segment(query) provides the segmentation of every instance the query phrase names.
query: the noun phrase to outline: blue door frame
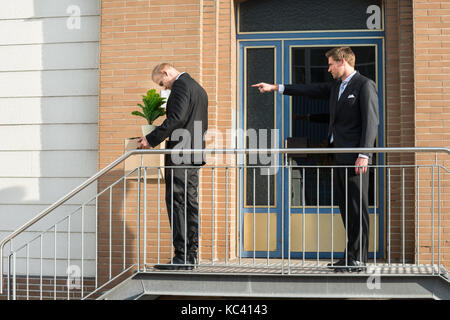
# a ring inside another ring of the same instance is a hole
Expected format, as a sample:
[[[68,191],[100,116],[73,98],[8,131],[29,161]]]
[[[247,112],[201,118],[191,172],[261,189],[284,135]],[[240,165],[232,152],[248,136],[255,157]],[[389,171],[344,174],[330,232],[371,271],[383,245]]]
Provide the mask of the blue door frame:
[[[275,47],[275,59],[276,70],[275,74],[276,83],[291,83],[291,47],[350,46],[376,46],[376,69],[379,98],[379,107],[380,123],[378,137],[378,146],[383,148],[385,139],[384,128],[384,107],[385,103],[384,76],[384,32],[363,31],[359,32],[320,32],[288,33],[252,34],[238,35],[239,75],[239,128],[244,129],[244,120],[245,112],[244,108],[245,64],[245,48],[266,47]],[[276,207],[270,208],[269,213],[275,213],[277,217],[277,243],[276,250],[270,251],[270,258],[289,257],[289,214],[303,214],[303,209],[289,208],[289,169],[279,170],[275,180],[277,188],[276,197]],[[378,250],[376,254],[377,258],[382,258],[384,254],[384,171],[381,166],[377,171],[377,205],[376,212],[378,216],[376,225],[378,233]],[[284,147],[284,140],[289,137],[290,129],[290,97],[276,94],[276,128],[280,129],[279,148]],[[245,214],[258,214],[267,213],[267,208],[248,207],[244,206],[244,171],[240,169],[239,178],[240,235],[244,234],[243,226]],[[240,257],[267,258],[267,251],[244,251],[244,240],[242,235],[240,239]],[[309,207],[305,209],[305,214],[322,215],[322,214],[339,213],[339,208],[323,207],[315,208]],[[290,252],[290,258],[303,258],[303,252]],[[310,259],[317,258],[317,252],[305,252],[305,258]],[[319,252],[319,258],[331,258],[331,252]],[[244,148],[244,136],[238,138],[238,148]],[[383,154],[379,154],[377,165],[383,165],[385,160]],[[334,252],[334,258],[343,257],[343,253]],[[239,163],[244,164],[244,156],[239,156]],[[369,214],[374,215],[374,207],[369,207]],[[369,258],[373,258],[373,251],[369,253]],[[283,161],[280,156],[279,163]],[[281,242],[284,237],[284,244]],[[373,225],[369,225],[372,230]]]

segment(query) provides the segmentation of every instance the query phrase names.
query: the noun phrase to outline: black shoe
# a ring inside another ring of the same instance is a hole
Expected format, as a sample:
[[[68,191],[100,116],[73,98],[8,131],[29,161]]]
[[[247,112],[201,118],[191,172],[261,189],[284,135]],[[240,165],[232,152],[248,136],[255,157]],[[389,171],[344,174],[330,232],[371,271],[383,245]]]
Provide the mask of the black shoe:
[[[360,262],[356,260],[350,259],[347,265],[347,266],[338,266],[333,270],[336,272],[360,272],[366,269],[365,264]]]
[[[344,259],[346,258],[342,259],[334,263],[333,264],[329,263],[327,265],[328,268],[335,269],[335,267],[341,267],[346,265],[346,260]]]
[[[173,259],[166,264],[160,264],[154,265],[154,268],[160,270],[192,270],[194,267],[193,263],[191,263],[189,259],[185,259],[187,260],[185,261],[184,257],[175,256]]]

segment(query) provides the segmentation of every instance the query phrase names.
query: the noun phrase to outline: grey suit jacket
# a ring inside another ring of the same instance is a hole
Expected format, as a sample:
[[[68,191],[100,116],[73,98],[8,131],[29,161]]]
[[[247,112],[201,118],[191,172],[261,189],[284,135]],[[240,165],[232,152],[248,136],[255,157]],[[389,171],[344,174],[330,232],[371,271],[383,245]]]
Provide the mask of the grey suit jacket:
[[[205,149],[204,135],[208,127],[208,97],[206,91],[188,74],[184,72],[173,84],[170,95],[166,105],[166,118],[162,124],[145,137],[153,148],[158,145],[168,137],[167,149]],[[205,165],[205,156],[202,154],[195,154],[186,158],[179,164],[192,165]]]
[[[301,84],[285,85],[284,95],[304,95],[313,98],[329,99],[330,117],[328,135],[328,141],[330,141],[331,134],[333,134],[333,147],[340,148],[370,148],[374,147],[378,131],[379,117],[379,108],[377,88],[375,82],[357,72],[349,82],[338,101],[338,97],[341,81],[334,81],[316,84]],[[335,154],[335,159],[337,164],[353,165],[358,157],[358,153],[350,153],[348,154]],[[367,154],[371,163],[372,154]]]

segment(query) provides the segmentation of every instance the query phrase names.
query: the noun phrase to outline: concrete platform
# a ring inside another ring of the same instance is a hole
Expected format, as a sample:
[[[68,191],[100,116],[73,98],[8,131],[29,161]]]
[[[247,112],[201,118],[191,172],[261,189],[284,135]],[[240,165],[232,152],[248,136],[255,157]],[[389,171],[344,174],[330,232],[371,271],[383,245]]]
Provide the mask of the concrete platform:
[[[337,273],[327,267],[328,261],[319,260],[319,264],[315,261],[296,261],[289,264],[273,262],[268,265],[264,263],[248,263],[237,265],[201,265],[190,271],[161,271],[148,266],[145,272],[138,272],[111,290],[103,294],[99,299],[117,300],[132,299],[149,299],[158,296],[186,296],[264,298],[333,298],[380,299],[450,299],[450,283],[446,277],[447,273],[445,269],[426,265],[405,265],[369,264],[365,272]]]

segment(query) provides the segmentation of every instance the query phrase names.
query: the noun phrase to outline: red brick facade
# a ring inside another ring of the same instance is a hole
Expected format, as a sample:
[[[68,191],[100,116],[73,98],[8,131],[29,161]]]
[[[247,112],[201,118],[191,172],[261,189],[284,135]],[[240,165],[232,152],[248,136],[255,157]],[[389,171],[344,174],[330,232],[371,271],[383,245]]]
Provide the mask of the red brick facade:
[[[140,126],[144,121],[130,115],[146,90],[158,87],[151,81],[151,72],[155,64],[164,61],[172,63],[180,70],[188,72],[203,85],[209,96],[209,128],[224,131],[232,128],[233,110],[237,111],[238,82],[235,19],[235,2],[231,0],[168,0],[136,1],[102,0],[101,23],[100,97],[99,104],[99,168],[102,168],[123,154],[124,138],[140,136]],[[385,5],[385,29],[386,99],[385,146],[390,147],[448,147],[450,135],[450,115],[449,111],[450,91],[450,50],[450,4],[445,1],[405,0],[386,0]],[[420,227],[419,253],[421,264],[430,260],[431,202],[428,195],[431,188],[431,170],[420,171],[421,192],[417,195],[416,172],[409,170],[405,176],[405,201],[403,206],[399,190],[401,190],[401,170],[392,169],[392,198],[391,253],[393,259],[401,259],[403,232],[405,236],[406,259],[410,262],[416,261],[416,227]],[[214,224],[216,248],[223,248],[226,240],[219,235],[224,234],[225,211],[229,213],[227,230],[234,230],[236,206],[236,176],[229,172],[229,197],[225,202],[223,173],[216,173],[216,179],[212,188],[212,172],[205,170],[201,178],[201,209],[210,212],[214,208],[217,214]],[[148,186],[149,203],[148,234],[148,248],[154,248],[157,242],[154,235],[158,206],[160,207],[161,231],[167,237],[159,243],[165,247],[164,260],[170,256],[169,230],[164,201],[164,184],[160,185],[162,197],[158,201],[154,195],[158,184],[152,181]],[[441,211],[441,243],[443,252],[449,251],[449,176],[442,173],[442,179],[441,205],[447,209]],[[106,234],[99,250],[105,260],[109,258],[109,199],[105,199],[99,228]],[[388,164],[424,164],[435,158],[431,154],[416,155],[400,153],[389,156]],[[131,205],[136,182],[127,183],[127,208],[129,212],[126,229],[137,229],[136,208]],[[123,200],[114,200],[113,215],[116,207],[118,213],[113,219],[118,222],[116,243],[119,249],[122,243],[120,230]],[[124,174],[120,167],[99,184],[99,191]],[[211,238],[208,233],[203,239],[205,258],[211,250]],[[435,197],[434,236],[438,239],[437,193]],[[205,230],[212,230],[212,222],[207,218],[201,221]],[[449,157],[439,155],[439,164],[450,166]],[[228,247],[234,247],[235,235],[230,233]],[[450,267],[450,256],[445,252],[443,264]],[[402,208],[405,208],[405,230],[401,224]],[[417,202],[422,212],[418,223],[416,217]],[[121,183],[117,188],[117,198],[121,197]],[[121,252],[116,263],[121,267]],[[148,261],[156,258],[154,251]],[[211,203],[213,188],[215,203]],[[439,184],[435,174],[435,188]],[[135,249],[136,243],[129,244]]]
[[[450,5],[449,1],[421,0],[414,0],[413,5],[413,14],[412,18],[413,24],[414,56],[414,125],[415,130],[414,141],[416,147],[449,147],[450,135],[450,42]],[[416,195],[423,217],[419,224],[424,237],[434,232],[435,245],[434,259],[437,259],[439,235],[439,219],[441,227],[440,233],[441,241],[441,263],[448,268],[450,264],[450,230],[449,226],[450,220],[449,200],[450,190],[449,175],[444,169],[440,169],[440,182],[437,169],[434,173],[434,190],[438,189],[440,183],[441,191],[440,198],[441,202],[439,206],[439,194],[435,194],[434,199]],[[437,163],[449,169],[450,157],[446,155],[438,155]],[[424,190],[432,188],[432,176],[430,174],[421,178]],[[435,161],[434,157],[427,157],[421,155],[416,157],[416,163],[422,165]],[[422,246],[424,250],[422,259],[431,259],[431,248],[429,243],[424,242]],[[434,220],[434,231],[431,227]],[[434,208],[434,216],[430,210]],[[439,217],[439,208],[441,212]]]
[[[146,1],[102,1],[99,121],[99,169],[103,168],[123,153],[124,139],[141,135],[139,126],[146,123],[130,114],[146,90],[158,87],[151,81],[152,68],[159,62],[171,62],[178,70],[187,72],[205,88],[209,97],[209,130],[218,130],[223,133],[232,126],[232,110],[236,108],[236,46],[234,24],[234,5],[232,1],[194,0],[154,1]],[[228,173],[229,194],[226,202],[224,193],[225,171],[216,170],[214,182],[212,182],[212,171],[204,170],[201,175],[201,211],[210,212],[215,209],[214,229],[211,215],[204,215],[201,228],[214,231],[214,244],[211,231],[201,239],[205,258],[210,259],[211,245],[217,249],[218,254],[224,255],[225,242],[225,212],[234,217],[235,205],[235,177],[233,171]],[[156,179],[147,184],[148,206],[147,217],[148,253],[147,262],[156,263],[158,258],[156,247],[160,246],[160,261],[165,261],[171,256],[170,233],[164,199],[164,185],[161,179],[159,204],[156,196],[158,185]],[[113,226],[115,236],[113,245],[115,272],[122,269],[123,221],[122,208],[124,204],[122,192],[123,186],[122,181],[113,191]],[[109,242],[110,210],[108,192],[100,201],[100,238],[99,242],[100,270],[108,267],[110,246]],[[136,199],[137,185],[135,180],[127,182],[126,217],[127,237],[134,238],[138,229]],[[123,167],[119,167],[99,183],[99,192],[123,175]],[[131,239],[126,239],[127,263],[135,258],[137,251],[137,243]],[[234,219],[228,218],[228,245],[234,245]],[[160,222],[161,233],[158,241],[157,235],[158,211]],[[144,231],[144,220],[139,221],[142,235]],[[212,198],[212,189],[214,189],[214,204]],[[141,211],[144,203],[141,198]]]
[[[100,58],[98,138],[98,165],[100,170],[124,154],[125,138],[141,136],[140,125],[145,124],[143,120],[131,115],[147,90],[158,87],[151,79],[152,67],[161,62],[171,62],[178,70],[187,72],[205,88],[209,97],[209,130],[221,132],[226,144],[220,144],[216,141],[209,141],[208,148],[234,148],[234,141],[225,132],[236,126],[235,116],[238,112],[239,81],[235,15],[237,3],[244,0],[101,0]],[[450,2],[446,0],[384,0],[385,52],[385,115],[384,134],[386,147],[450,147]],[[411,168],[401,169],[392,167],[389,172],[392,187],[384,189],[384,199],[390,202],[389,210],[385,209],[384,244],[390,246],[390,252],[384,252],[395,262],[430,264],[439,262],[448,269],[450,265],[450,172],[450,156],[445,154],[403,152],[390,154],[385,163],[389,165],[421,165],[421,169]],[[98,192],[106,191],[98,197],[98,285],[105,283],[126,268],[131,267],[122,277],[129,276],[136,268],[135,264],[164,262],[172,256],[171,235],[165,202],[165,180],[149,179],[138,195],[137,178],[121,180],[125,172],[122,163],[99,181]],[[205,168],[200,175],[200,200],[201,222],[200,258],[210,260],[235,258],[238,199],[238,188],[236,172],[231,170]],[[43,299],[64,298],[68,295],[65,277],[51,278],[43,276]],[[29,298],[39,300],[41,283],[39,277],[29,277]],[[26,298],[26,279],[18,276],[17,285],[20,298]],[[84,281],[84,294],[91,292],[97,282],[87,277]],[[70,299],[81,298],[80,289],[69,292]],[[110,184],[117,181],[116,185],[109,190]],[[0,298],[6,299],[6,291]],[[436,163],[441,167],[430,167]]]

